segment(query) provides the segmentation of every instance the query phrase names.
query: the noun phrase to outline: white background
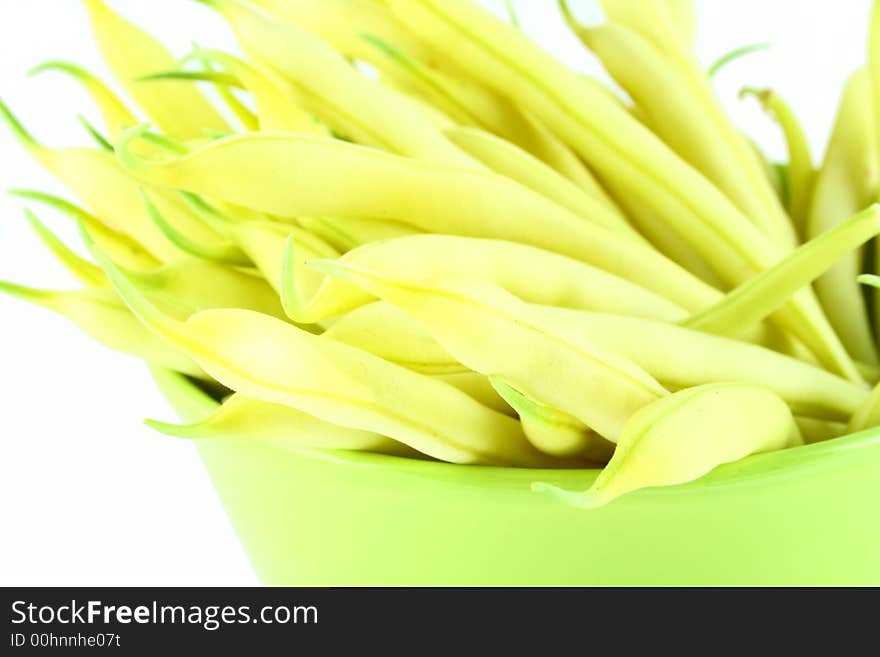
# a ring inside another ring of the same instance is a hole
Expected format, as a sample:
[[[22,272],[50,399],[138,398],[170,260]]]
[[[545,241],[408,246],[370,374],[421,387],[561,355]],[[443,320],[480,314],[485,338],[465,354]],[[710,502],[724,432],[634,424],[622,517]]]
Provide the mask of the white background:
[[[175,419],[139,362],[100,348],[59,317],[0,296],[0,585],[249,585],[257,582],[192,445],[158,435],[141,425],[142,418]],[[719,91],[738,122],[776,158],[784,152],[778,132],[752,101],[735,100],[740,86],[773,86],[796,107],[820,158],[845,77],[863,62],[870,0],[713,0],[700,2],[699,56],[707,65],[726,51],[745,44],[770,41],[774,48],[736,62],[718,79]],[[93,45],[84,10],[76,0],[0,0],[0,93],[41,141],[51,145],[89,144],[75,117],[80,112],[99,125],[99,117],[75,83],[54,73],[28,79],[25,72],[47,58],[69,59],[106,76]],[[186,54],[193,40],[204,46],[236,49],[226,26],[206,8],[186,0],[109,0],[113,7],[159,35],[176,54]],[[18,200],[0,197],[0,277],[35,286],[67,288],[72,283],[27,230]],[[572,66],[598,72],[597,64],[565,30],[553,0],[517,0],[522,27]],[[63,193],[63,189],[29,159],[4,129],[0,128],[0,187],[34,187]],[[36,208],[47,223],[75,243],[73,231],[54,213]],[[598,16],[592,0],[571,0],[584,18]],[[501,1],[484,0],[496,10]]]

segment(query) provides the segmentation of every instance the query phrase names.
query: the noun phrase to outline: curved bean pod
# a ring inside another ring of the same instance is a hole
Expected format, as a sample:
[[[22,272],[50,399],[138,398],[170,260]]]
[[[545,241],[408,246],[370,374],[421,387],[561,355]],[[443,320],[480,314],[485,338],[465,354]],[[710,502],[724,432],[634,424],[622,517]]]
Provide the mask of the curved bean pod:
[[[121,297],[148,328],[189,355],[218,381],[250,398],[288,406],[337,425],[385,435],[433,457],[457,463],[475,463],[531,467],[558,461],[543,456],[528,443],[516,420],[486,408],[452,386],[399,367],[370,354],[335,341],[322,339],[285,322],[246,310],[213,310],[200,312],[181,323],[162,313],[106,258],[97,256]]]
[[[373,302],[358,308],[343,316],[322,334],[324,338],[338,341],[363,350],[417,372],[425,374],[448,374],[465,373],[471,370],[453,359],[422,327],[415,319],[396,306],[383,302]]]
[[[148,420],[147,425],[166,435],[182,438],[194,439],[227,437],[244,440],[259,440],[283,448],[314,448],[370,451],[412,457],[419,454],[398,442],[374,433],[342,427],[329,423],[287,406],[260,401],[236,393],[231,396],[211,415],[198,423],[187,425],[178,425]]]
[[[447,140],[417,112],[371,80],[357,72],[345,59],[319,38],[291,24],[274,21],[238,0],[198,0],[219,11],[233,27],[242,47],[251,60],[270,63],[295,88],[304,105],[320,116],[328,124],[359,142],[417,158],[466,167],[480,166]]]
[[[165,237],[181,251],[200,259],[212,261],[231,266],[247,267],[252,262],[245,253],[232,242],[222,242],[215,244],[203,244],[184,234],[169,222],[165,218],[155,205],[144,193],[143,200],[149,216]]]
[[[870,83],[867,72],[863,69],[853,75],[845,87],[834,128],[823,163],[817,175],[807,223],[807,237],[812,238],[828,230],[875,201],[880,178],[876,155],[876,137],[871,112],[872,103]],[[864,298],[855,278],[861,271],[861,251],[849,255],[816,281],[815,290],[835,330],[854,358],[869,363],[878,363],[878,355]]]
[[[126,276],[152,297],[164,300],[192,312],[217,308],[234,308],[247,309],[281,319],[286,317],[277,294],[262,278],[234,269],[208,262],[193,260],[167,265],[152,272],[126,272]]]
[[[851,382],[813,365],[763,347],[692,330],[664,322],[548,307],[533,307],[545,323],[578,332],[601,348],[619,354],[637,364],[671,390],[678,390],[708,383],[735,382],[766,386],[785,399],[795,413],[819,419],[847,420],[863,401],[867,393],[864,385]]]
[[[482,281],[427,282],[402,280],[395,276],[343,261],[316,261],[310,264],[332,275],[345,277],[371,293],[403,309],[421,324],[455,359],[474,371],[504,379],[530,397],[572,415],[610,441],[615,441],[626,418],[640,407],[668,393],[659,383],[630,361],[597,348],[576,331],[556,331],[541,320],[528,305],[496,285]]]
[[[113,146],[103,134],[82,115],[78,115],[78,119],[81,125],[99,148],[107,152],[113,152]]]
[[[669,389],[678,390],[710,383],[735,382],[764,385],[780,395],[797,414],[815,419],[847,421],[863,403],[867,395],[866,387],[847,381],[815,366],[766,348],[688,329],[664,322],[533,305],[531,309],[547,324],[558,330],[580,335],[604,351],[621,355],[635,363]],[[371,304],[355,311],[339,320],[327,333],[343,336],[346,341],[400,363],[430,363],[429,372],[452,371],[463,365],[436,341],[432,341],[425,327],[380,304]]]
[[[537,194],[497,174],[423,163],[354,145],[308,136],[273,133],[249,134],[216,141],[184,157],[165,161],[145,161],[127,150],[127,144],[143,132],[143,128],[129,132],[116,151],[123,165],[142,181],[161,186],[174,187],[279,216],[353,216],[389,219],[415,225],[425,231],[505,239],[561,252],[649,288],[688,309],[701,309],[717,300],[721,294],[651,248],[591,224]],[[452,206],[435,202],[438,198],[448,199]],[[457,190],[453,199],[448,196],[449,189]]]
[[[749,455],[802,444],[800,433],[789,409],[777,395],[765,388],[750,385],[723,383],[690,388],[660,399],[635,413],[624,428],[613,457],[588,491],[581,493],[568,492],[546,484],[534,484],[532,489],[551,493],[574,505],[589,508],[601,506],[626,493],[646,487],[673,485],[695,480],[722,464],[739,460]]]
[[[494,389],[518,414],[526,435],[533,445],[543,452],[558,456],[571,456],[578,455],[595,462],[607,463],[614,449],[613,444],[601,438],[575,417],[529,398],[499,377],[491,376],[489,380]]]
[[[169,264],[147,272],[127,271],[126,276],[154,299],[173,307],[176,314],[186,316],[201,310],[219,308],[241,308],[263,313],[278,318],[286,317],[280,300],[272,288],[261,278],[238,269],[198,260],[189,259]],[[85,231],[81,230],[84,241],[94,256],[109,260]]]
[[[469,279],[490,281],[528,302],[673,321],[683,321],[685,311],[664,298],[628,281],[573,259],[529,246],[505,241],[440,235],[417,235],[364,246],[344,255],[342,261],[370,268],[375,267],[403,278],[422,279]],[[293,305],[297,310],[293,319],[312,322],[362,305],[369,296],[345,279],[327,278],[312,299],[301,299]]]
[[[227,132],[231,129],[217,111],[194,86],[174,81],[158,82],[147,84],[139,83],[139,78],[158,71],[171,69],[176,66],[175,58],[156,40],[108,8],[102,0],[83,0],[89,15],[96,40],[107,62],[113,71],[117,80],[126,92],[163,131],[176,138],[184,140],[201,137],[205,128]]]
[[[806,233],[807,214],[812,195],[816,172],[813,162],[808,140],[791,106],[773,90],[767,89],[762,90],[746,88],[740,92],[740,97],[747,95],[755,96],[761,103],[766,112],[770,113],[782,130],[786,143],[789,159],[788,169],[789,195],[788,209],[798,236],[802,241]]]

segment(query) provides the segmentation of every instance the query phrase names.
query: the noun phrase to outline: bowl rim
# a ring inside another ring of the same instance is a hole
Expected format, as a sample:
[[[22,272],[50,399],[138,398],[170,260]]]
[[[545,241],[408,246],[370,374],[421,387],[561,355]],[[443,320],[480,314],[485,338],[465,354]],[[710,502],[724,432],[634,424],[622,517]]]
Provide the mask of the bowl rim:
[[[871,464],[863,452],[875,450],[880,461],[880,427],[824,441],[771,452],[755,454],[738,461],[721,465],[697,480],[674,486],[646,488],[627,495],[652,496],[687,495],[710,488],[744,488],[771,484],[792,478],[850,466],[854,463]],[[293,446],[283,449],[276,443],[259,440],[266,446],[286,451],[301,458],[334,463],[344,467],[383,468],[396,474],[463,485],[528,491],[532,483],[540,481],[564,488],[582,490],[588,488],[600,469],[538,469],[477,465],[466,465],[352,450],[326,450]],[[198,421],[216,410],[220,404],[186,375],[156,367],[150,367],[154,381],[165,398],[185,421]],[[221,440],[213,438],[198,438],[199,443]],[[556,499],[549,495],[539,495],[548,500]]]

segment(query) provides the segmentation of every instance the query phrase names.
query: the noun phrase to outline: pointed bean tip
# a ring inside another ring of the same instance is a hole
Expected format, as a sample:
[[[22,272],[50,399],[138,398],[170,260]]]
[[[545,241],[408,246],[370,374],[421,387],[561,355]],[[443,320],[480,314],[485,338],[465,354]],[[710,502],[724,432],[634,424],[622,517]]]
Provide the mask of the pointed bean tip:
[[[101,148],[107,152],[112,153],[114,149],[109,140],[82,114],[78,114],[77,118],[80,123],[97,144]]]
[[[738,97],[741,100],[751,97],[757,100],[765,111],[770,111],[770,106],[775,92],[769,88],[760,88],[747,86],[739,90]]]
[[[33,230],[42,238],[44,238],[48,236],[52,238],[57,239],[54,234],[38,217],[29,207],[23,207],[23,213],[25,218]]]
[[[140,186],[139,191],[149,219],[153,222],[166,239],[183,252],[207,261],[219,262],[228,265],[247,266],[251,261],[233,244],[225,241],[221,244],[213,245],[206,245],[189,237],[172,224],[149,197],[145,189]]]
[[[755,87],[749,86],[745,86],[740,89],[737,96],[741,99],[751,96],[759,97],[766,90]]]
[[[65,242],[60,238],[33,213],[27,206],[24,210],[25,217],[36,236],[65,268],[77,279],[89,287],[103,287],[107,280],[100,269],[82,258],[69,248]]]
[[[862,274],[857,277],[857,282],[862,284],[877,288],[880,288],[880,276],[872,274]]]
[[[179,66],[183,67],[195,61],[198,62],[202,61],[204,51],[197,43],[192,43],[190,52],[189,52],[181,57],[177,60]]]
[[[559,490],[557,486],[544,482],[532,482],[530,486],[531,491],[537,493],[553,493]]]
[[[38,75],[43,72],[53,70],[57,70],[57,63],[53,60],[47,60],[38,64],[27,71],[26,76],[30,78]]]
[[[495,375],[490,375],[488,378],[491,386],[518,414],[522,415],[525,398],[520,392],[503,379]]]
[[[160,80],[173,79],[175,75],[178,75],[182,72],[171,70],[169,71],[161,71],[136,77],[132,80],[136,82],[148,82]]]
[[[727,65],[740,58],[758,51],[767,50],[774,46],[771,42],[750,44],[733,50],[719,57],[715,62],[711,64],[707,70],[707,75],[711,78],[716,77],[720,71],[724,69]]]
[[[317,271],[328,275],[340,277],[353,272],[354,268],[348,264],[337,259],[323,258],[309,259],[305,264],[311,268]]]
[[[40,149],[42,146],[25,127],[4,100],[0,96],[0,118],[9,128],[18,141],[28,149]]]
[[[21,286],[10,281],[0,280],[0,292],[16,297],[20,296]]]
[[[191,438],[195,436],[189,432],[190,425],[182,425],[149,419],[145,419],[144,425],[166,436],[177,438]]]
[[[51,308],[51,300],[55,294],[49,291],[25,286],[5,280],[0,280],[0,293],[11,296],[23,301]]]
[[[72,62],[58,59],[51,59],[40,63],[32,68],[27,73],[27,77],[34,77],[45,72],[58,72],[66,74],[83,83],[93,77],[86,69]]]
[[[136,171],[143,168],[145,164],[142,159],[130,151],[129,146],[132,142],[140,138],[150,129],[151,125],[145,122],[131,127],[124,128],[119,135],[115,149],[117,159],[124,168],[132,171]]]
[[[147,328],[164,337],[172,340],[179,337],[180,333],[177,328],[178,322],[165,314],[150,301],[122,269],[117,265],[89,238],[91,242],[89,249],[97,263],[106,275],[110,283],[130,310]]]
[[[29,207],[23,207],[23,213],[27,221],[34,227],[45,227],[43,223]]]
[[[568,491],[552,484],[544,482],[533,482],[531,485],[531,490],[536,493],[548,495],[565,504],[579,508],[595,508],[601,506],[606,502],[599,493],[593,489],[579,492]]]

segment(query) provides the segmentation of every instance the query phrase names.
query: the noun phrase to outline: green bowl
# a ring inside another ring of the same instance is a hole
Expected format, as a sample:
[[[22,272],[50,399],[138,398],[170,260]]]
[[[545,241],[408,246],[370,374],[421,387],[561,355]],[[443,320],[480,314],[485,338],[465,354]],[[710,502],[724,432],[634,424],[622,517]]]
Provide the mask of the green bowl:
[[[632,492],[598,510],[577,509],[529,489],[536,479],[574,490],[589,486],[597,471],[543,471],[456,465],[361,453],[294,450],[262,441],[228,438],[198,440],[198,448],[234,526],[261,580],[266,584],[320,586],[413,585],[511,586],[556,585],[880,585],[880,429],[830,441],[753,457],[721,467],[692,484]],[[178,374],[155,372],[160,388],[185,421],[199,420],[218,404]]]

